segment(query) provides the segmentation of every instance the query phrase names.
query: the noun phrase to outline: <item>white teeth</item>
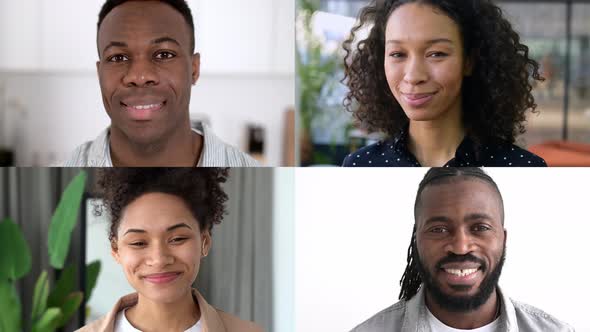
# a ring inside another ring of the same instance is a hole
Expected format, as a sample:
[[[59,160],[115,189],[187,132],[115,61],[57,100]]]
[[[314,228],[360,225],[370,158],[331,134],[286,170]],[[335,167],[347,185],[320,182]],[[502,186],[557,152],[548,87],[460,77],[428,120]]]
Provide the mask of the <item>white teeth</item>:
[[[133,108],[141,110],[145,109],[149,109],[157,107],[163,104],[151,104],[149,105],[142,105],[132,106]]]
[[[462,269],[464,270],[458,269],[445,269],[446,272],[454,275],[461,276],[461,277],[475,273],[478,269],[476,268],[472,269]]]

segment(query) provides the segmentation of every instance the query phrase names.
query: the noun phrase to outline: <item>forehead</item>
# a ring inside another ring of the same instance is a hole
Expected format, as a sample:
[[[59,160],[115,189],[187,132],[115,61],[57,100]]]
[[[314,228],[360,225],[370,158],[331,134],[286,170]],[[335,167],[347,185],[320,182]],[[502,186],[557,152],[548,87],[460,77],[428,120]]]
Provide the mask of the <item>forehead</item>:
[[[98,38],[99,48],[104,45],[113,41],[124,42],[128,44],[139,43],[148,44],[154,39],[166,36],[174,38],[180,43],[190,44],[190,38],[191,32],[188,24],[182,14],[168,4],[158,1],[130,1],[114,8],[104,19],[100,28]]]
[[[458,25],[449,17],[440,10],[429,5],[413,3],[409,3],[399,7],[393,11],[387,21],[385,34],[386,40],[398,40],[404,42],[422,42],[430,40],[443,38],[458,42],[460,42],[461,37]]]
[[[429,185],[421,192],[420,202],[417,213],[417,225],[428,219],[435,216],[440,217],[447,217],[452,220],[461,221],[464,216],[475,214],[486,214],[501,223],[501,210],[502,208],[499,194],[491,184],[481,180],[470,177],[453,179],[449,182],[445,182]]]
[[[119,226],[119,232],[132,228],[142,229],[148,232],[165,232],[168,227],[183,222],[189,225],[194,229],[198,229],[198,224],[185,202],[181,198],[174,195],[163,193],[148,193],[142,195],[126,206],[121,217],[121,222]]]

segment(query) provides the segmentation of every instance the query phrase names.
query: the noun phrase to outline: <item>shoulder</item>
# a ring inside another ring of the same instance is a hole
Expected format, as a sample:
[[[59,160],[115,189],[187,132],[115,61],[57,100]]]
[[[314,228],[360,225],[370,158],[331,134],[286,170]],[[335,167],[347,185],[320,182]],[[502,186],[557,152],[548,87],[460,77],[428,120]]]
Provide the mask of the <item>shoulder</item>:
[[[511,301],[515,309],[518,327],[528,327],[532,329],[539,329],[544,331],[567,332],[572,332],[575,330],[566,323],[539,309],[530,305],[511,299]]]
[[[67,167],[85,167],[110,166],[109,147],[109,142],[108,138],[109,132],[109,127],[107,127],[92,141],[87,141],[76,148],[70,155],[69,159],[60,166]]]
[[[397,330],[401,328],[406,308],[406,301],[399,301],[393,305],[384,309],[354,328],[351,332],[383,332]]]
[[[92,144],[91,140],[80,145],[72,152],[67,160],[58,166],[67,167],[88,167],[89,154],[90,148]]]
[[[91,332],[104,331],[104,327],[107,317],[105,316],[102,317],[86,325],[75,331],[76,332]]]
[[[396,162],[400,161],[396,153],[395,147],[395,143],[390,140],[383,140],[364,147],[346,156],[342,165],[344,167],[360,167],[383,166],[396,166]]]
[[[494,167],[498,166],[519,167],[547,167],[545,160],[537,155],[518,146],[505,142],[507,143],[488,144],[483,146],[481,151],[482,151],[481,161],[483,165],[488,167],[492,166]]]
[[[252,322],[243,320],[235,316],[220,310],[216,310],[222,320],[224,325],[228,332],[265,332],[262,328],[256,324]]]
[[[209,127],[202,126],[202,131],[204,147],[201,158],[200,166],[207,167],[254,167],[259,166],[258,162],[253,158],[239,149],[231,145],[224,142],[213,133]]]

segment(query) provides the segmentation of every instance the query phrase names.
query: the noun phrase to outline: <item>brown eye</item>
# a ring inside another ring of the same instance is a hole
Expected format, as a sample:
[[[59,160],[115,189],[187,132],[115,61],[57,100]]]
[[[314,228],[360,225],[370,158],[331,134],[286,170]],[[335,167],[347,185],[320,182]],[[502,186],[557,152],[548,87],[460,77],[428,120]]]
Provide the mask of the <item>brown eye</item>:
[[[178,238],[174,238],[169,242],[177,244],[182,243],[186,240],[188,239],[184,237],[176,237]]]
[[[117,63],[121,62],[128,61],[128,60],[127,56],[121,54],[117,54],[108,58],[107,62],[113,62]]]
[[[175,57],[176,55],[170,52],[166,51],[161,51],[163,52],[158,52],[155,56],[155,58],[160,60],[171,59]]]

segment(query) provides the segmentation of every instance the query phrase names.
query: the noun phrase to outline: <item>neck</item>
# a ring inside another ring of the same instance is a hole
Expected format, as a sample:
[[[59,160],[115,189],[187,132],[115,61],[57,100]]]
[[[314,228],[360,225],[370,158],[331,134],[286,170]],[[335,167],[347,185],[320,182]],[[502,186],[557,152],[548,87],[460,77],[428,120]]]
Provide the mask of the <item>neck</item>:
[[[450,311],[441,306],[433,300],[427,290],[426,293],[425,300],[428,308],[435,317],[446,325],[458,329],[475,329],[486,325],[492,322],[497,318],[498,312],[498,307],[500,299],[497,295],[497,288],[485,303],[473,311],[465,312],[456,312]]]
[[[126,317],[131,324],[138,329],[145,332],[158,331],[185,331],[195,324],[199,320],[201,315],[198,304],[194,301],[190,290],[187,294],[177,301],[170,303],[166,303],[156,302],[146,298],[139,294],[137,304],[126,311]]]
[[[462,124],[460,106],[457,106],[455,111],[447,112],[447,116],[435,120],[427,121],[410,121],[409,132],[408,148],[420,163],[422,166],[435,167],[443,166],[447,162],[454,157],[457,149],[466,134]]]
[[[111,126],[110,133],[110,152],[113,166],[120,167],[133,167],[144,166],[148,167],[163,166],[191,167],[195,165],[195,161],[200,157],[203,144],[203,137],[192,131],[188,122],[183,130],[176,130],[168,137],[157,142],[143,143],[134,142],[118,128]]]

